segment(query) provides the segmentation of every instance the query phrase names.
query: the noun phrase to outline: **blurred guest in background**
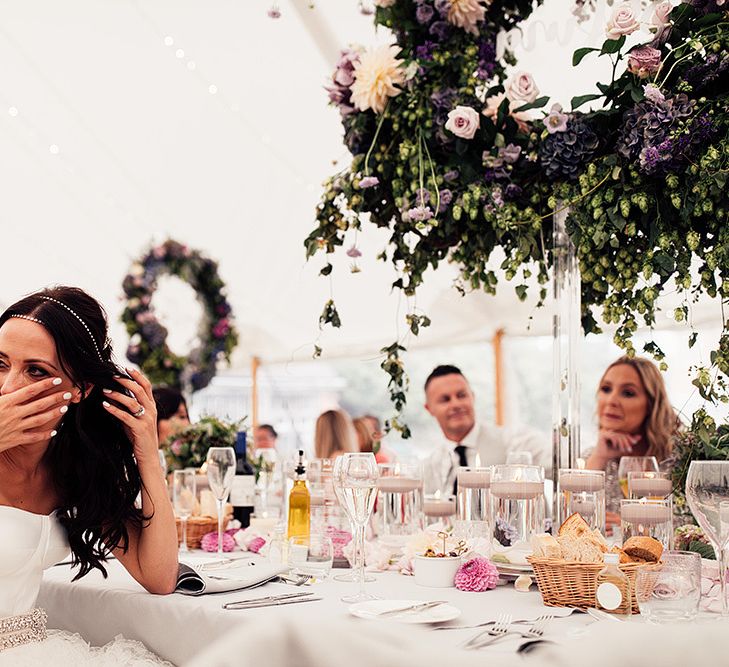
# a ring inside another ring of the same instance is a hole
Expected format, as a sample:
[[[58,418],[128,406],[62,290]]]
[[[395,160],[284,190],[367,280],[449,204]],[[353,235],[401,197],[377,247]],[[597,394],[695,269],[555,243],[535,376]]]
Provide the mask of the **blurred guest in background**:
[[[316,458],[333,458],[343,453],[358,451],[356,433],[351,418],[344,410],[329,410],[321,414],[316,421],[314,446]]]
[[[365,453],[369,453],[377,449],[375,453],[375,458],[378,463],[386,463],[392,461],[393,456],[382,448],[382,434],[377,427],[374,431],[373,428],[373,418],[379,425],[379,420],[370,416],[366,415],[365,416],[354,419],[353,424],[357,435],[359,451]]]
[[[426,490],[431,492],[439,490],[443,493],[454,493],[456,475],[458,466],[487,466],[506,463],[509,454],[529,452],[533,463],[551,469],[551,445],[549,437],[531,429],[503,427],[476,421],[473,390],[459,368],[451,365],[442,365],[435,368],[428,377],[425,384],[426,410],[436,419],[444,437],[444,441],[433,452],[426,463]]]
[[[254,430],[254,447],[256,450],[265,449],[275,449],[278,436],[278,434],[272,425],[268,424],[259,424]]]
[[[669,401],[661,372],[651,361],[646,358],[622,356],[607,368],[598,385],[597,408],[599,432],[596,446],[589,454],[586,463],[587,468],[606,471],[606,505],[608,510],[607,525],[619,525],[619,500],[624,496],[619,486],[618,473],[619,459],[626,456],[655,456],[662,470],[670,471],[672,464],[671,459],[674,439],[680,427],[680,422]]]
[[[169,437],[190,425],[189,415],[186,402],[181,392],[176,389],[165,387],[157,387],[153,389],[153,395],[157,409],[157,426],[159,443],[162,447]]]

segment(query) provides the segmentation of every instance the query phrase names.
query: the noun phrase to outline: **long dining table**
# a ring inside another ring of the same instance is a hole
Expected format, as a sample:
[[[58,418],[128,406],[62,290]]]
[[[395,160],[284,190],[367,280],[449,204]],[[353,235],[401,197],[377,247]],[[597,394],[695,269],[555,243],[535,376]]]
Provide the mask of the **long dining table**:
[[[378,636],[378,623],[354,617],[349,611],[350,605],[341,601],[341,597],[356,590],[356,584],[336,581],[332,576],[322,582],[297,588],[290,584],[272,583],[250,590],[193,597],[177,593],[166,596],[148,594],[127,572],[117,560],[107,563],[108,579],[96,570],[72,583],[73,571],[69,565],[58,565],[46,571],[37,604],[48,612],[49,627],[78,633],[93,645],[103,645],[118,635],[143,642],[150,650],[176,665],[183,665],[212,643],[230,633],[242,633],[262,620],[275,624],[284,620],[294,622],[315,617],[318,623],[351,626],[360,634]],[[580,635],[584,628],[595,621],[587,615],[544,606],[535,585],[527,592],[518,592],[510,582],[484,592],[465,592],[452,588],[430,588],[417,585],[412,577],[393,572],[372,573],[375,580],[366,584],[366,591],[384,600],[444,600],[460,610],[460,616],[437,626],[471,625],[496,620],[500,614],[509,613],[513,619],[530,620],[545,615],[555,616],[545,629],[545,638],[567,641]],[[307,591],[322,599],[306,603],[250,609],[224,610],[223,604],[262,596],[289,593],[293,591]],[[433,639],[443,648],[456,650],[479,630],[475,629],[435,630],[436,625],[429,625]],[[522,638],[503,638],[492,650],[514,652]],[[224,570],[225,576],[235,576],[235,569]],[[240,567],[250,567],[247,559],[242,559]],[[344,572],[333,569],[332,574]]]

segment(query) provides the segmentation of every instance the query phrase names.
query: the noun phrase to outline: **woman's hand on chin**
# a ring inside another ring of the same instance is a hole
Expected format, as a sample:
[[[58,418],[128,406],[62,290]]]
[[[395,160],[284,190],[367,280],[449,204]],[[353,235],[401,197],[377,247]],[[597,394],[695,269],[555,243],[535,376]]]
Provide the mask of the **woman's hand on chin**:
[[[130,392],[132,396],[106,388],[102,390],[107,399],[103,403],[106,410],[121,421],[134,449],[134,455],[140,468],[146,465],[152,465],[159,467],[156,405],[152,393],[152,386],[145,376],[137,370],[127,369],[131,379],[121,377],[117,378],[117,382]]]
[[[607,459],[618,458],[624,456],[629,456],[633,453],[633,448],[641,439],[641,435],[637,434],[632,434],[616,431],[601,429],[598,434],[598,438],[596,450],[596,454],[602,458]]]

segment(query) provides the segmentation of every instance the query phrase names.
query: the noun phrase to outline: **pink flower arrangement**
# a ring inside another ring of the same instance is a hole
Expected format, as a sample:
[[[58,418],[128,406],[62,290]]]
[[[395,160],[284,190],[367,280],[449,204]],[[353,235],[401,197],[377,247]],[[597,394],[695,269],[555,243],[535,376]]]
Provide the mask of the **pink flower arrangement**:
[[[334,552],[334,558],[340,558],[344,557],[343,551],[344,547],[352,541],[352,534],[348,531],[338,529],[330,525],[326,527],[326,534],[332,541]]]
[[[204,551],[211,552],[217,551],[218,545],[218,537],[217,530],[204,535],[201,540],[201,547]],[[223,533],[223,552],[229,552],[235,550],[236,543],[232,536],[227,533]]]
[[[262,537],[255,537],[248,545],[248,551],[255,553],[259,553],[260,550],[267,541]]]
[[[455,584],[456,588],[463,591],[480,592],[495,588],[499,577],[497,569],[487,558],[477,557],[469,560],[460,566],[455,577]]]

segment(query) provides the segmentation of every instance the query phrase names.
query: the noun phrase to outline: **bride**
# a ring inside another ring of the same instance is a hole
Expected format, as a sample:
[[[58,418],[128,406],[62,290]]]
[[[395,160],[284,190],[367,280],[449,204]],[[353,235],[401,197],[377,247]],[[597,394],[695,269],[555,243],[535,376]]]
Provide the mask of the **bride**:
[[[44,569],[67,557],[70,548],[78,580],[95,568],[105,574],[104,561],[112,553],[136,580],[150,593],[167,594],[174,590],[177,572],[177,538],[174,517],[159,465],[155,406],[149,381],[139,371],[123,371],[113,363],[104,309],[80,288],[56,287],[29,295],[8,308],[0,317],[0,536],[0,665],[51,664],[55,665],[112,664],[139,665],[162,663],[138,643],[119,638],[102,649],[91,648],[77,635],[45,630],[45,613],[34,608]],[[135,501],[141,493],[141,507]]]

